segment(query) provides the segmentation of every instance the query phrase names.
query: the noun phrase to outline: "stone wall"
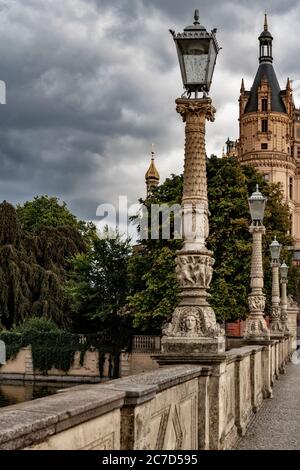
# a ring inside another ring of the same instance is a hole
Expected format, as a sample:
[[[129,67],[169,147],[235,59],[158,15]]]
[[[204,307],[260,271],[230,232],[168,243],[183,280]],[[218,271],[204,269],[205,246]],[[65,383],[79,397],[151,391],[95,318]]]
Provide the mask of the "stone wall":
[[[86,351],[83,365],[80,364],[80,352],[75,353],[73,365],[67,373],[63,371],[53,368],[48,371],[47,380],[58,381],[64,380],[67,381],[87,381],[91,382],[100,380],[99,373],[98,351]],[[27,347],[20,350],[16,357],[14,359],[8,360],[6,364],[0,367],[0,379],[33,380],[41,380],[45,381],[45,376],[39,371],[34,369],[32,359],[31,348]],[[109,355],[106,355],[106,359],[104,365],[103,376],[108,379],[109,375]]]
[[[141,336],[133,336],[131,353],[122,352],[120,356],[120,367],[119,376],[123,377],[149,371],[158,369],[158,364],[152,357],[153,354],[160,351],[160,336],[139,335]],[[92,382],[99,381],[99,370],[98,351],[86,351],[83,365],[80,364],[80,352],[75,353],[74,362],[70,370],[66,373],[60,370],[54,369],[49,370],[47,376],[47,380],[52,381],[64,380],[69,381],[87,381]],[[4,366],[0,367],[0,379],[33,380],[45,380],[45,375],[42,375],[40,371],[33,369],[31,348],[27,347],[22,349],[14,359],[8,361]],[[109,378],[109,356],[107,353],[103,370],[103,378]]]
[[[102,384],[77,386],[52,396],[4,408],[0,412],[0,449],[29,449],[33,450],[80,449],[132,449],[163,450],[230,449],[234,447],[239,435],[243,435],[253,415],[258,412],[263,400],[272,396],[272,385],[284,370],[291,351],[291,341],[285,339],[281,341],[272,341],[265,345],[246,346],[234,349],[220,355],[201,357],[195,355],[195,363],[190,359],[188,364],[166,366],[154,371],[135,375]]]

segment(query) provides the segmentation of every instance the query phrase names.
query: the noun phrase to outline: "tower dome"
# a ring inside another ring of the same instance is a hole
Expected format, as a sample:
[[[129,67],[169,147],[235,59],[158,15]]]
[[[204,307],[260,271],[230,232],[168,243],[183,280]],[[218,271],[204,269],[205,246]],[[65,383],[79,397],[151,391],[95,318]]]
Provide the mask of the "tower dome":
[[[145,178],[147,189],[147,196],[151,195],[151,194],[155,188],[159,185],[160,177],[159,173],[155,165],[155,156],[154,151],[152,148],[151,157],[151,162],[149,167],[146,173]]]

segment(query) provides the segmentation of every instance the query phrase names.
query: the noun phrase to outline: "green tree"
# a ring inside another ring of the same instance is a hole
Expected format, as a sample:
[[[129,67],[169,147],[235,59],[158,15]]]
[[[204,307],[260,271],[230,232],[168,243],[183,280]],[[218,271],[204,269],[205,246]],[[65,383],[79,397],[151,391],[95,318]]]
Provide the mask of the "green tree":
[[[108,229],[105,229],[102,237],[94,240],[88,252],[76,255],[72,261],[72,270],[66,288],[70,300],[74,330],[83,333],[97,332],[110,337],[116,349],[126,346],[130,335],[130,318],[126,313],[126,300],[128,292],[128,282],[127,265],[130,252],[130,245],[129,240],[124,240],[117,232],[112,239]]]
[[[249,230],[250,217],[248,206],[248,197],[255,189],[257,183],[268,198],[264,222],[267,230],[263,245],[265,277],[265,289],[268,301],[267,308],[268,313],[271,287],[271,276],[269,250],[269,245],[275,234],[285,248],[292,245],[292,238],[287,235],[290,223],[288,207],[284,203],[280,185],[268,184],[258,172],[251,167],[241,167],[235,157],[222,159],[213,156],[207,160],[208,192],[210,211],[210,234],[207,245],[214,253],[215,262],[213,279],[210,292],[212,304],[219,320],[232,320],[245,317],[248,313],[247,298],[250,287],[250,267],[252,242]],[[147,333],[159,331],[164,320],[169,318],[178,302],[179,287],[174,274],[176,250],[182,246],[179,240],[147,240],[142,241],[141,247],[130,260],[129,269],[131,284],[131,294],[129,298],[129,304],[132,310],[135,327]],[[141,202],[146,205],[166,203],[171,204],[180,203],[182,195],[182,177],[173,175],[158,187],[151,198]],[[292,252],[286,248],[283,254],[290,263]],[[157,283],[157,277],[162,281]],[[298,275],[293,271],[293,276]]]
[[[78,222],[76,218],[69,210],[65,202],[60,203],[59,199],[56,197],[50,197],[46,195],[41,196],[37,196],[31,201],[27,201],[22,205],[17,205],[17,214],[23,229],[30,232],[37,233],[45,227],[70,226],[74,228],[78,228]]]
[[[78,231],[69,226],[41,228],[38,234],[30,233],[23,230],[14,207],[6,202],[0,204],[0,324],[8,329],[23,322],[27,318],[31,316],[46,317],[51,319],[61,326],[66,326],[68,322],[68,305],[63,286],[66,274],[69,268],[69,258],[84,250],[85,246],[82,237]]]
[[[28,232],[37,234],[47,227],[57,228],[58,227],[69,227],[76,231],[78,231],[85,239],[88,242],[95,237],[96,230],[94,224],[92,223],[79,220],[69,210],[66,203],[61,201],[56,197],[50,197],[46,195],[41,196],[37,196],[31,201],[27,201],[22,205],[17,205],[17,214],[21,224],[22,229]]]
[[[173,230],[171,230],[171,239],[166,239],[152,240],[150,232],[151,223],[149,218],[149,233],[148,239],[143,241],[135,249],[132,257],[130,258],[128,268],[131,294],[128,298],[128,303],[133,315],[133,324],[136,329],[148,334],[160,333],[162,323],[170,316],[178,303],[179,287],[175,273],[175,265],[176,251],[180,249],[182,245],[182,241],[173,238]],[[139,201],[148,208],[150,214],[151,204],[166,204],[170,205],[180,204],[182,191],[182,176],[171,175],[163,184],[156,188],[152,196],[144,200]],[[138,224],[138,219],[133,217],[133,222]],[[173,218],[171,213],[171,226],[173,229]]]

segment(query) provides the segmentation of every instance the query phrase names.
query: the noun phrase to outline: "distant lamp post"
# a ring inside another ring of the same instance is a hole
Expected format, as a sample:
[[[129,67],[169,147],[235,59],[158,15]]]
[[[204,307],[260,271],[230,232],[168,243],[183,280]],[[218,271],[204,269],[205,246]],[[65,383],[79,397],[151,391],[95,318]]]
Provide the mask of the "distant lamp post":
[[[262,235],[265,234],[265,228],[263,225],[263,221],[266,202],[266,199],[259,190],[259,186],[257,184],[256,191],[248,198],[250,212],[252,220],[249,230],[253,238],[251,268],[251,280],[250,284],[251,288],[251,292],[248,298],[250,313],[247,318],[244,338],[246,341],[255,342],[270,339],[270,333],[264,318],[265,300],[265,296],[262,290],[264,285],[262,255]]]
[[[284,261],[280,267],[281,283],[282,288],[281,297],[281,320],[284,334],[289,333],[288,323],[287,310],[287,285],[288,267]]]
[[[195,10],[193,25],[187,26],[182,33],[176,34],[174,31],[170,30],[176,45],[183,84],[189,95],[194,91],[196,99],[199,91],[204,93],[209,92],[210,87],[218,53],[220,48],[217,42],[216,35],[217,30],[213,29],[210,34],[204,26],[199,23],[199,11]]]
[[[248,199],[249,207],[252,221],[252,225],[258,226],[263,224],[264,213],[266,204],[266,199],[259,190],[259,185],[256,185],[256,190]],[[265,233],[265,231],[262,232]]]
[[[272,337],[283,337],[283,330],[281,318],[280,298],[279,275],[279,263],[281,248],[281,244],[277,240],[275,236],[274,239],[270,245],[271,260],[272,278],[272,300],[271,313],[270,332]]]
[[[205,141],[205,120],[214,121],[215,109],[212,105],[212,101],[206,95],[210,87],[219,47],[215,36],[216,30],[209,33],[199,22],[199,13],[196,9],[194,17],[194,24],[185,28],[183,32],[178,34],[170,30],[176,44],[183,83],[188,95],[176,100],[177,110],[185,123],[185,154],[182,203],[183,223],[183,249],[177,253],[176,264],[176,272],[181,288],[180,303],[173,313],[171,322],[166,325],[163,331],[162,348],[164,353],[186,355],[197,353],[220,353],[225,351],[225,343],[224,332],[217,323],[214,311],[208,302],[209,296],[208,291],[212,279],[214,262],[213,253],[206,248],[206,241],[209,231]],[[188,326],[190,322],[189,317],[194,317],[195,327],[192,332]],[[204,96],[198,99],[198,92],[203,92]],[[196,98],[190,98],[193,91]]]

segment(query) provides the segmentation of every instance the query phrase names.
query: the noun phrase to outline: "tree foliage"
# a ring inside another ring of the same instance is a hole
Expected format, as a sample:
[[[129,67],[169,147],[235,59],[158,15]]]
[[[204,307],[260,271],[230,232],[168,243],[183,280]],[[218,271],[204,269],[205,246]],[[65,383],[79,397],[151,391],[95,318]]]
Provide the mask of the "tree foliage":
[[[23,229],[14,207],[5,201],[0,206],[0,324],[8,329],[21,323],[30,316],[43,316],[50,318],[58,324],[63,326],[68,324],[68,303],[63,289],[63,285],[69,266],[69,258],[86,249],[80,232],[71,226],[40,227],[39,233],[31,233]]]
[[[250,269],[252,240],[249,231],[250,218],[248,206],[248,198],[258,183],[261,190],[268,198],[264,222],[267,231],[263,243],[265,282],[265,291],[267,295],[267,313],[270,305],[271,278],[269,246],[274,236],[286,247],[282,254],[289,263],[293,254],[287,248],[293,244],[293,240],[287,233],[290,227],[289,210],[283,199],[280,185],[268,184],[253,167],[241,167],[235,157],[222,159],[213,156],[207,161],[208,193],[210,214],[210,235],[206,245],[214,252],[215,263],[213,279],[210,292],[211,296],[211,303],[215,310],[218,320],[232,320],[245,317],[248,312],[247,298],[250,288]],[[169,318],[178,302],[179,287],[174,273],[176,250],[181,247],[181,240],[153,240],[149,239],[143,241],[130,261],[129,268],[131,287],[129,302],[133,314],[135,327],[146,332],[155,332],[160,330],[163,321]],[[151,197],[141,202],[146,205],[166,203],[170,205],[180,203],[182,195],[182,177],[173,175],[159,186]],[[290,273],[295,279],[298,275],[293,267]]]
[[[131,332],[129,318],[125,311],[125,307],[128,290],[128,284],[127,265],[130,252],[129,240],[123,240],[117,232],[112,239],[107,228],[102,237],[94,240],[89,250],[74,257],[72,261],[72,270],[66,287],[66,291],[70,301],[72,316],[73,327],[75,331],[84,332],[101,332],[102,335],[111,337],[116,349],[123,347],[127,344]]]
[[[157,240],[151,239],[150,229],[151,225],[150,212],[152,204],[165,204],[171,205],[180,203],[182,191],[182,176],[171,175],[163,184],[156,188],[152,196],[144,200],[139,200],[143,205],[148,208],[149,218],[149,233],[148,239],[143,241],[135,250],[129,262],[128,268],[131,294],[128,298],[128,303],[133,315],[133,324],[136,329],[146,333],[160,333],[162,322],[169,317],[178,303],[179,287],[175,272],[175,265],[176,251],[180,249],[183,241],[172,238],[172,229],[170,239],[164,239],[161,237]],[[138,223],[138,219],[133,218],[133,221]],[[171,226],[172,224],[172,213],[171,215]]]
[[[37,196],[31,201],[27,201],[22,205],[18,205],[16,209],[22,230],[32,233],[38,234],[46,228],[68,227],[81,234],[87,242],[95,236],[95,227],[93,223],[78,220],[70,211],[64,201],[62,202],[56,197],[50,197],[46,195],[41,196]]]
[[[80,363],[83,367],[86,351],[98,351],[99,357],[99,375],[103,378],[104,364],[108,354],[111,366],[109,370],[111,378],[118,378],[118,358],[110,344],[104,341],[100,335],[93,334],[84,336],[75,334],[58,328],[56,324],[45,318],[31,317],[19,326],[9,331],[0,332],[0,340],[4,341],[6,345],[6,354],[7,360],[14,359],[20,350],[25,347],[31,347],[34,370],[45,375],[53,368],[67,372],[73,366],[76,351],[80,353]]]

